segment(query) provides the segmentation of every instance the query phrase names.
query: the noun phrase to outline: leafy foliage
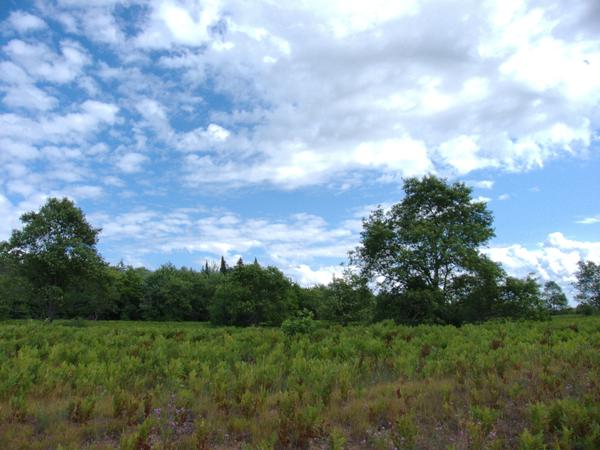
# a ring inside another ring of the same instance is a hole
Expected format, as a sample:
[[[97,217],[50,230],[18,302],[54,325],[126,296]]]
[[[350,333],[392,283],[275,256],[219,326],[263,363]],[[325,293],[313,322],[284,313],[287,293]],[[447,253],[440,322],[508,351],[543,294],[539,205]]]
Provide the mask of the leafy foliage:
[[[544,284],[544,288],[542,294],[542,299],[547,309],[552,312],[560,312],[568,307],[568,302],[567,298],[562,289],[555,281],[550,280]]]
[[[374,297],[367,285],[365,280],[348,272],[343,277],[335,278],[327,287],[324,297],[320,306],[320,318],[345,325],[351,323],[370,322],[373,315]]]
[[[263,268],[257,265],[237,265],[226,274],[224,281],[216,288],[214,300],[210,307],[210,315],[212,323],[224,325],[279,325],[297,309],[297,301],[294,295],[291,282],[275,267]]]
[[[597,264],[591,261],[580,261],[578,264],[578,270],[576,274],[577,279],[575,286],[578,291],[577,297],[576,297],[579,302],[589,305],[596,309],[600,309],[600,264]]]
[[[82,211],[66,198],[60,199],[50,198],[39,212],[30,212],[22,215],[21,220],[24,224],[23,230],[14,230],[8,243],[3,245],[3,252],[15,259],[19,271],[37,291],[37,299],[44,304],[39,305],[47,317],[52,319],[63,305],[65,291],[72,285],[93,277],[105,265],[95,249],[100,229],[94,229],[86,220]]]
[[[388,292],[405,292],[411,284],[417,282],[427,289],[442,292],[444,297],[455,277],[461,274],[474,272],[482,258],[478,249],[493,236],[492,217],[484,202],[473,202],[471,196],[471,189],[462,183],[448,185],[445,181],[434,176],[428,176],[421,179],[413,178],[406,179],[404,183],[405,198],[386,212],[378,207],[363,224],[362,242],[354,254],[354,261],[360,264],[365,274],[372,278],[381,277],[381,287]]]
[[[388,211],[378,208],[363,222],[362,243],[351,255],[351,260],[361,268],[363,276],[377,281],[379,291],[375,316],[377,320],[391,319],[404,324],[477,322],[497,317],[544,318],[537,281],[530,278],[522,280],[507,276],[501,268],[482,254],[480,248],[494,235],[491,212],[487,210],[485,203],[471,199],[471,189],[462,183],[449,184],[444,180],[431,175],[421,179],[409,178],[404,182],[405,198]]]

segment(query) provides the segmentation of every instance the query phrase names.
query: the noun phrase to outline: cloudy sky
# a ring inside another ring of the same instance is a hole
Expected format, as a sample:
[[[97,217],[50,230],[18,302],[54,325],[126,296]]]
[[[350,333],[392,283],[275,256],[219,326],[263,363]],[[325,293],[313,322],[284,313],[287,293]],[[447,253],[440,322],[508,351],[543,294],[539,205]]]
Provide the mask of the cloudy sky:
[[[93,224],[103,228],[99,249],[109,261],[156,267],[165,262],[195,267],[224,255],[233,264],[238,256],[276,265],[300,283],[327,282],[359,240],[362,219],[376,204],[389,205],[402,199],[402,177],[431,173],[468,183],[495,214],[496,237],[486,251],[512,274],[523,275],[532,270],[543,279],[570,281],[579,258],[600,261],[600,3],[596,0],[503,0],[305,1],[51,0],[37,1],[3,0],[0,6],[0,239],[7,239],[22,212],[38,208],[48,196],[70,196],[84,210]]]

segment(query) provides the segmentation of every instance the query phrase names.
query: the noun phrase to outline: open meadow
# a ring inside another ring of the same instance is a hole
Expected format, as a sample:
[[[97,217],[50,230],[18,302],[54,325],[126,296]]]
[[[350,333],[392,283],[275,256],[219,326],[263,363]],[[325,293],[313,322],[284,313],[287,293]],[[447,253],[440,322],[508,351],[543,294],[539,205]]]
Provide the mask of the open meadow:
[[[447,448],[600,449],[600,317],[561,317],[545,322],[492,322],[481,325],[404,327],[388,322],[367,326],[321,326],[311,330],[282,330],[278,328],[225,328],[196,323],[153,323],[66,321],[13,321],[0,323],[0,440],[4,449],[89,448],[160,449],[259,448],[323,448],[340,449]]]

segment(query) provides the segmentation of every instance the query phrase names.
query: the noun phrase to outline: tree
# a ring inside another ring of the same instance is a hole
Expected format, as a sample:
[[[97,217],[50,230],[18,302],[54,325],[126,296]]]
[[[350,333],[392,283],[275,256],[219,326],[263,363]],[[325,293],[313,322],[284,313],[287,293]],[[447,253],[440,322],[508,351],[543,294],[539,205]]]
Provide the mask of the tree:
[[[16,262],[20,272],[31,284],[35,290],[37,301],[45,316],[51,319],[59,314],[63,303],[65,290],[74,284],[82,283],[103,268],[104,264],[96,249],[97,240],[100,229],[94,228],[88,223],[81,209],[77,208],[73,202],[66,198],[60,199],[50,198],[38,212],[28,212],[20,217],[24,225],[22,230],[14,230],[4,249]]]
[[[112,290],[110,294],[113,298],[117,306],[115,316],[110,318],[124,320],[140,320],[142,317],[141,305],[143,301],[145,281],[152,273],[144,268],[134,268],[131,266],[125,266],[122,262],[115,266],[109,268],[108,273],[111,279],[110,284]]]
[[[192,311],[191,285],[188,278],[182,275],[182,271],[178,270],[175,266],[169,263],[162,266],[147,277],[144,283],[144,294],[140,306],[143,318],[147,320],[184,320],[190,315]]]
[[[298,309],[292,283],[275,267],[262,268],[253,264],[252,265],[236,266],[227,273],[222,283],[217,287],[213,302],[210,306],[210,318],[213,323],[221,325],[271,325],[278,326]]]
[[[568,307],[568,302],[567,298],[562,289],[555,281],[550,280],[545,283],[542,294],[542,299],[548,311],[553,312],[558,312]]]
[[[19,268],[14,258],[11,258],[5,248],[8,243],[0,243],[0,319],[9,318],[28,318],[32,316],[31,303],[33,296],[32,287],[28,280],[19,273]]]
[[[339,323],[345,325],[349,323],[368,322],[372,320],[374,304],[374,297],[365,280],[346,271],[343,277],[334,277],[333,281],[326,288],[325,295],[319,308],[320,315],[323,319]]]
[[[578,269],[575,275],[577,279],[575,286],[578,291],[576,298],[580,303],[589,305],[596,309],[600,309],[600,264],[597,264],[591,261],[578,261]]]
[[[458,277],[475,273],[486,260],[479,250],[494,234],[491,213],[484,202],[474,201],[471,196],[472,190],[463,183],[448,184],[445,180],[434,176],[420,178],[409,178],[404,181],[405,198],[386,212],[379,206],[363,223],[363,230],[361,234],[361,244],[351,255],[351,262],[358,265],[365,276],[378,282],[380,290],[389,293],[403,294],[411,287],[418,286],[419,290],[428,290],[433,293],[428,296],[437,302],[448,303],[452,298],[450,294],[452,285]]]
[[[500,288],[500,298],[494,308],[494,316],[501,317],[532,319],[544,319],[548,317],[548,312],[542,299],[539,285],[536,279],[530,275],[523,279],[507,276]]]
[[[227,265],[223,256],[221,256],[220,267],[220,273],[222,274],[226,274],[228,270],[228,269]]]

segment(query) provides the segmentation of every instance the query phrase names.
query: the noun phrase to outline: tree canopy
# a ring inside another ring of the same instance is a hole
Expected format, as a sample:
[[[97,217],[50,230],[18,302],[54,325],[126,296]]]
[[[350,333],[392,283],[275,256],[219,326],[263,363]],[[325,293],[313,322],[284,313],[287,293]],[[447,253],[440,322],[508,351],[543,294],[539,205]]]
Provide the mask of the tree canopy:
[[[567,298],[562,289],[555,281],[549,279],[544,285],[542,295],[542,299],[545,304],[547,309],[552,312],[558,312],[563,310],[568,307],[568,302]]]
[[[589,305],[596,309],[600,309],[600,264],[597,264],[592,261],[580,261],[578,264],[578,270],[576,274],[577,281],[575,282],[575,286],[578,292],[576,298],[580,303]]]
[[[430,174],[422,178],[409,178],[404,181],[404,198],[387,211],[379,207],[364,221],[360,244],[351,255],[351,262],[359,268],[362,275],[375,283],[379,292],[375,312],[376,319],[392,318],[403,323],[458,323],[484,320],[494,317],[540,317],[545,313],[541,307],[539,287],[536,281],[529,278],[522,280],[506,276],[500,266],[489,259],[482,253],[482,248],[494,235],[492,215],[485,203],[472,198],[472,189],[461,182],[451,183]]]
[[[523,318],[541,318],[565,304],[564,295],[556,283],[547,283],[542,294],[538,282],[531,277],[520,279],[508,276],[499,265],[484,256],[481,248],[493,236],[492,217],[484,203],[473,201],[470,188],[461,183],[450,184],[441,178],[430,176],[421,179],[409,178],[404,185],[406,196],[388,211],[378,208],[364,221],[361,244],[351,255],[350,264],[342,277],[336,277],[327,285],[303,287],[290,280],[278,268],[260,265],[255,257],[253,264],[245,264],[241,258],[231,267],[223,257],[212,263],[206,262],[197,270],[165,264],[154,270],[104,263],[96,248],[100,230],[90,225],[81,210],[69,199],[50,199],[39,210],[22,215],[23,228],[14,231],[7,242],[0,242],[0,318],[27,318],[31,317],[145,320],[194,320],[226,325],[279,325],[288,318],[291,328],[317,320],[343,324],[391,319],[407,324],[476,322],[498,317]],[[593,312],[600,304],[600,266],[590,262],[580,262],[577,286],[580,303]]]
[[[98,237],[100,230],[92,227],[86,220],[82,211],[70,200],[66,198],[61,199],[51,198],[36,212],[29,212],[21,216],[22,229],[13,231],[9,240],[4,246],[4,250],[10,258],[15,260],[20,273],[31,282],[39,297],[44,302],[43,309],[47,318],[53,318],[64,297],[65,290],[74,282],[93,275],[104,264],[96,248]]]
[[[474,272],[484,259],[479,248],[495,235],[492,226],[493,218],[485,203],[474,201],[471,197],[471,189],[462,183],[449,184],[436,176],[428,176],[421,179],[411,177],[404,182],[405,198],[386,212],[380,206],[363,223],[362,242],[353,255],[353,259],[371,279],[377,279],[384,290],[403,291],[412,284],[417,283],[431,290],[440,291],[445,295],[456,276]]]

